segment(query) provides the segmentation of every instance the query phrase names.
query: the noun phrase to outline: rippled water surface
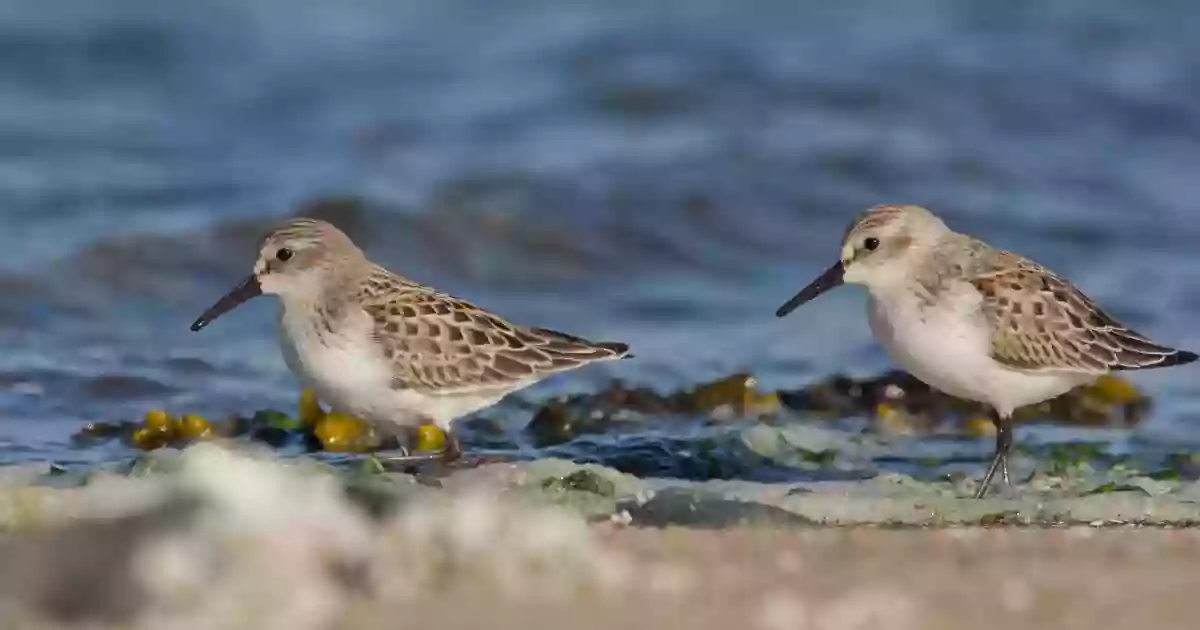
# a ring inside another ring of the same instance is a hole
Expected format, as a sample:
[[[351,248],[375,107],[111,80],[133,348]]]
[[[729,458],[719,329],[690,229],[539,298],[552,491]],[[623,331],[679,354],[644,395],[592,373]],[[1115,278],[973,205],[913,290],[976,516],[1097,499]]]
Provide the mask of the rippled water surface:
[[[657,2],[496,2],[129,0],[125,2],[0,2],[0,360],[0,459],[83,462],[129,457],[124,446],[72,448],[68,437],[87,421],[137,418],[149,406],[191,410],[217,417],[264,407],[293,408],[297,387],[277,352],[271,300],[255,301],[197,335],[186,328],[196,315],[252,268],[255,241],[281,217],[314,208],[346,229],[380,262],[520,321],[632,343],[638,358],[560,376],[522,395],[525,401],[604,387],[613,378],[665,392],[740,371],[755,373],[764,389],[794,388],[837,371],[871,375],[889,365],[867,330],[861,290],[843,289],[780,321],[773,309],[831,261],[846,221],[860,208],[880,202],[918,202],[938,210],[952,226],[1028,255],[1070,277],[1125,321],[1171,344],[1199,348],[1200,268],[1196,261],[1200,150],[1200,11],[1192,3],[1038,2],[871,1],[828,3],[661,0]],[[661,459],[663,475],[772,477],[769,469],[723,465],[729,426],[651,417],[632,427],[549,451],[621,463],[622,458]],[[1158,402],[1151,417],[1132,431],[1021,429],[1021,441],[1095,439],[1135,453],[1200,445],[1195,369],[1138,374],[1135,382]],[[896,452],[977,462],[990,448],[985,440],[913,441]],[[530,408],[517,401],[488,413],[520,448]]]

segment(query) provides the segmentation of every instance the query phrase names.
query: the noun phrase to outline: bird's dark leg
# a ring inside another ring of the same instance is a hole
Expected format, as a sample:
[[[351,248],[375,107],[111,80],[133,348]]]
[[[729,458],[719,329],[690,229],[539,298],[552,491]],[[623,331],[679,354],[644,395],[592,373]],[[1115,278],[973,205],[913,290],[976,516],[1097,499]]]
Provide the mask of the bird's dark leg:
[[[393,451],[394,454],[378,456],[379,461],[395,466],[408,466],[437,460],[441,458],[441,454],[437,452],[414,452],[418,442],[417,427],[411,426],[403,426],[395,436],[402,441],[401,447]]]
[[[441,456],[437,453],[412,453],[406,449],[401,449],[394,455],[382,455],[378,457],[379,461],[394,465],[402,466],[427,462],[438,460]]]
[[[461,444],[455,432],[449,429],[444,431],[445,437],[445,444],[441,454],[443,466],[459,469],[468,469],[487,464],[498,463],[509,461],[504,455],[464,455]]]
[[[444,433],[445,443],[440,451],[424,452],[413,452],[419,441],[419,426],[404,426],[404,440],[406,444],[397,455],[378,458],[383,463],[404,467],[421,465],[426,470],[435,469],[443,472],[473,468],[479,465],[506,461],[504,457],[490,456],[465,456],[461,443],[456,433],[451,428],[442,428],[430,419],[426,424],[438,427]]]
[[[478,465],[484,461],[464,457],[461,444],[456,434],[450,430],[443,430],[445,438],[445,444],[440,451],[422,452],[413,452],[418,443],[418,427],[410,426],[405,428],[406,446],[402,448],[398,454],[393,456],[381,457],[381,461],[389,464],[403,467],[421,464],[427,464],[444,470],[451,469],[469,468]]]
[[[442,451],[442,458],[445,463],[450,463],[458,461],[462,458],[462,450],[460,442],[456,434],[451,430],[448,429],[444,431],[445,439],[445,444]]]
[[[1008,466],[1009,462],[1009,456],[1013,443],[1013,431],[1011,418],[1002,418],[997,414],[996,418],[998,419],[996,423],[997,433],[997,441],[996,450],[1003,453],[1001,464],[1001,471],[1002,479],[1006,487],[1011,488],[1011,483]]]
[[[1011,483],[1008,468],[1008,455],[1011,450],[1013,441],[1012,422],[1009,416],[993,411],[992,419],[996,429],[996,444],[994,456],[990,466],[974,496],[978,500],[987,494],[994,476],[999,469],[1005,485],[1011,487]]]

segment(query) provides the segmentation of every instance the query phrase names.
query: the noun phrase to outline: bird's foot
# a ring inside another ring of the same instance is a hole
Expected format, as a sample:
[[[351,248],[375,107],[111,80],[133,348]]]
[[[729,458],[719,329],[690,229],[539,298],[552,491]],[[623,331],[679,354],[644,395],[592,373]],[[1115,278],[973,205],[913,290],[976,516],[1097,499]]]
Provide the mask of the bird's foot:
[[[507,461],[504,457],[493,455],[465,455],[457,436],[453,433],[446,430],[444,446],[441,450],[429,451],[416,451],[403,447],[373,455],[382,470],[390,470],[402,472],[441,476],[454,471],[471,469],[482,465]]]
[[[397,466],[436,462],[440,460],[440,455],[437,453],[423,453],[409,454],[398,453],[394,454],[380,455],[375,456],[381,463],[385,463]]]
[[[437,452],[411,452],[406,448],[402,447],[397,449],[372,454],[369,458],[385,469],[394,469],[415,466],[440,461],[442,455]]]
[[[486,463],[491,463],[498,460],[495,456],[487,456],[477,455],[465,456],[460,441],[454,432],[447,430],[445,434],[445,443],[442,453],[442,459],[443,465],[450,468],[461,469],[473,468]]]
[[[449,470],[464,470],[478,467],[487,464],[505,462],[507,458],[494,455],[464,455],[461,445],[456,435],[451,432],[446,432],[446,439],[445,446],[442,452],[441,466]]]
[[[1002,488],[1005,494],[1010,494],[1015,491],[1015,487],[1012,483],[1008,468],[1008,460],[1007,453],[996,457],[972,497],[976,499],[981,499],[991,493],[1001,489],[996,487],[1001,484],[996,484],[994,478],[999,471],[1000,482],[1002,482]]]
[[[994,477],[999,471],[1001,479],[1008,490],[1012,489],[1008,465],[1008,456],[1012,448],[1013,440],[1011,421],[1008,417],[994,412],[993,419],[997,431],[995,452],[991,464],[982,480],[974,495],[974,499],[982,499],[988,494]]]

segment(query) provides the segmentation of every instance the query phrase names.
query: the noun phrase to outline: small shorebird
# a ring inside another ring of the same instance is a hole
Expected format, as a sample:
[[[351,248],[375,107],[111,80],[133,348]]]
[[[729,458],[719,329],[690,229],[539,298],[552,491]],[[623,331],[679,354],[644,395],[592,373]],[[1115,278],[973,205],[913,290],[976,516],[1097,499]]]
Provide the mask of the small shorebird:
[[[967,235],[954,232],[929,210],[911,205],[880,205],[869,209],[856,218],[843,237],[840,260],[776,311],[778,318],[844,282],[864,285],[869,293],[868,320],[874,335],[894,360],[920,380],[950,395],[991,405],[997,433],[994,458],[974,497],[983,498],[998,470],[1008,486],[1008,455],[1012,445],[1012,413],[1016,408],[1050,399],[1108,372],[1173,366],[1196,361],[1197,354],[1160,345],[1116,321],[1068,281],[1020,255],[996,249]]]
[[[371,262],[349,237],[329,223],[301,217],[287,222],[262,241],[253,273],[203,314],[190,327],[197,332],[218,317],[254,297],[268,293],[280,297],[280,341],[286,364],[302,383],[337,410],[374,423],[393,423],[410,430],[431,422],[447,433],[447,445],[442,455],[447,461],[459,458],[462,449],[450,426],[453,420],[492,405],[505,396],[554,374],[595,362],[630,357],[625,343],[594,342],[552,330],[520,327],[467,302],[401,277]]]

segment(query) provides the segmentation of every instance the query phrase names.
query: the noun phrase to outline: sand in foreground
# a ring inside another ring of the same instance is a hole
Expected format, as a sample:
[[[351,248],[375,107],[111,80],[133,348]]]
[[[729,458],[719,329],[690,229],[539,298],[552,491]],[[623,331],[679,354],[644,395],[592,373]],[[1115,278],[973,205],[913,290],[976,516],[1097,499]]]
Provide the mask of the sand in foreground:
[[[1081,629],[1114,628],[1196,628],[1195,591],[1200,578],[1200,531],[1151,529],[954,529],[893,531],[867,528],[859,529],[773,531],[747,528],[712,530],[618,528],[598,527],[607,555],[629,562],[615,569],[625,584],[614,592],[557,604],[458,588],[403,614],[407,626],[435,628],[568,628],[812,629],[816,630],[973,628],[979,630],[1029,628]],[[382,620],[367,613],[362,627],[388,627]]]

